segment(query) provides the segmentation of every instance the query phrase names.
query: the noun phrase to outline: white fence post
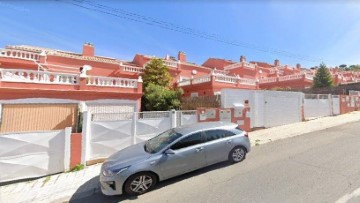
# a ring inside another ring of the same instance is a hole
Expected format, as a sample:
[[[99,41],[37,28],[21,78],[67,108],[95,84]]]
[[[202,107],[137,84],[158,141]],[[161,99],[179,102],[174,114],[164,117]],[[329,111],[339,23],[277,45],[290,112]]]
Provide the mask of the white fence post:
[[[332,94],[329,94],[328,96],[329,100],[330,112],[330,116],[334,116],[335,115],[334,110],[334,106],[333,101]]]
[[[173,128],[177,127],[177,114],[176,116],[177,112],[178,111],[175,111],[174,109],[170,111],[171,121],[171,128]]]
[[[81,160],[81,164],[86,165],[86,162],[89,156],[90,152],[89,144],[90,140],[90,136],[91,130],[90,132],[91,117],[91,113],[87,111],[84,111],[83,114],[83,122],[82,127],[83,125],[82,132],[82,141]]]
[[[71,151],[71,137],[72,129],[71,127],[67,127],[66,129],[65,127],[65,139],[64,158],[64,171],[68,171],[70,168]]]
[[[133,112],[132,127],[131,136],[132,134],[133,141],[132,139],[132,144],[136,144],[136,134],[137,134],[136,130],[137,116],[137,112]]]

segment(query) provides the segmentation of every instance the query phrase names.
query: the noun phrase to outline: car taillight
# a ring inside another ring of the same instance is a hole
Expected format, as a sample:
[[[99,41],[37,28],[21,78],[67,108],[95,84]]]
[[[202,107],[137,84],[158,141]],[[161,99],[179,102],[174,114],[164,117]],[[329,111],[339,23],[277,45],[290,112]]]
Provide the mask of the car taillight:
[[[249,137],[247,132],[246,134],[245,132],[244,136],[247,137]]]

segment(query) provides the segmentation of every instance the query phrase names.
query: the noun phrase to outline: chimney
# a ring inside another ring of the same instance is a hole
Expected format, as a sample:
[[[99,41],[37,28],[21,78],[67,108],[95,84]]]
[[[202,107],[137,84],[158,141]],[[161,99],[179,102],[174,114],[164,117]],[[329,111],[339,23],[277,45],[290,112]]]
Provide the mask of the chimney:
[[[301,64],[297,63],[299,64],[296,64],[296,69],[300,70],[301,68]]]
[[[280,66],[280,61],[277,59],[274,60],[274,65],[276,66]]]
[[[85,56],[94,56],[95,54],[94,45],[90,43],[84,43],[83,46],[83,51],[82,55]]]
[[[244,56],[240,56],[240,62],[246,62],[246,57]]]
[[[186,56],[185,52],[179,51],[178,56],[178,60],[181,62],[186,62]]]

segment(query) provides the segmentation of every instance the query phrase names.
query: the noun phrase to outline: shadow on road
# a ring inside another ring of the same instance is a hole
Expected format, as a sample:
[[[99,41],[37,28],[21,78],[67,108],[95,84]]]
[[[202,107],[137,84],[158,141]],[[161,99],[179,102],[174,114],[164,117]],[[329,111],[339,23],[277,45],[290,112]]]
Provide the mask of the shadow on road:
[[[85,202],[89,203],[102,202],[119,202],[125,200],[135,200],[138,198],[125,195],[111,196],[106,196],[102,194],[98,183],[99,181],[99,176],[96,176],[82,185],[78,189],[74,194],[69,201],[71,203],[76,203]],[[223,162],[201,169],[176,177],[160,182],[156,186],[153,191],[157,190],[177,182],[202,174],[228,166],[229,166],[229,162]]]

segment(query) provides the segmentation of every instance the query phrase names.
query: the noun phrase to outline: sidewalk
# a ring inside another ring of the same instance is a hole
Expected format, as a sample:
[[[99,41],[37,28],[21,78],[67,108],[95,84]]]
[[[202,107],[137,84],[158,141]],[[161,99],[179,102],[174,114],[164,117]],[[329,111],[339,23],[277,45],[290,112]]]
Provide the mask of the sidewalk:
[[[64,173],[50,176],[31,181],[12,184],[0,187],[0,203],[31,202],[64,202],[69,201],[70,198],[75,199],[87,196],[99,191],[98,182],[98,176],[101,164],[98,164],[87,167],[83,170],[76,172]],[[334,117],[320,118],[305,122],[298,123],[266,129],[264,129],[248,133],[253,146],[281,139],[292,137],[303,134],[328,128],[352,122],[360,122],[360,112],[354,112]]]

